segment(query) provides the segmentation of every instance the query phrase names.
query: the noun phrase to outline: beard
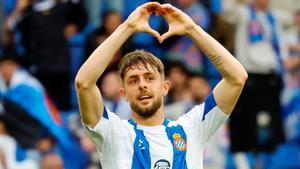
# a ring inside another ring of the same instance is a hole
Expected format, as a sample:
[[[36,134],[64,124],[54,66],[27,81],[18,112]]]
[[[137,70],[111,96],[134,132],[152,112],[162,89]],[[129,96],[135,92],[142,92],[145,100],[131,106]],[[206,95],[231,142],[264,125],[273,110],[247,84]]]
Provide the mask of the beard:
[[[162,103],[162,97],[155,99],[152,103],[152,104],[145,107],[139,106],[136,102],[132,102],[131,101],[130,106],[134,112],[138,114],[143,117],[149,117],[151,116],[161,107]]]

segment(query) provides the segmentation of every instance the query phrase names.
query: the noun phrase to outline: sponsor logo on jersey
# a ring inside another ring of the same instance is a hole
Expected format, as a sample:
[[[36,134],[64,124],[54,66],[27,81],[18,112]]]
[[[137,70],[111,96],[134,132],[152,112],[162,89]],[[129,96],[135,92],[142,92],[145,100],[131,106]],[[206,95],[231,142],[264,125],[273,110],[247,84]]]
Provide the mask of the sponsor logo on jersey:
[[[180,134],[176,133],[173,134],[174,144],[177,150],[178,149],[180,151],[185,151],[186,149],[186,141],[182,138]]]
[[[166,159],[163,159],[159,160],[155,163],[154,168],[155,169],[170,169],[170,165],[169,161],[165,160]]]

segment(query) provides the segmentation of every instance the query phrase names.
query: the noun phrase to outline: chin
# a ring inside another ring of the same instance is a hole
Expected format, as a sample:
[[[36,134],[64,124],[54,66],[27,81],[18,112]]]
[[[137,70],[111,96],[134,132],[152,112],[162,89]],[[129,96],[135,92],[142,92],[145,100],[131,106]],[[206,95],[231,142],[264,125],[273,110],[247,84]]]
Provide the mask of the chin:
[[[154,99],[149,100],[149,102],[145,102],[143,103],[139,101],[134,102],[130,102],[130,106],[133,111],[140,116],[145,118],[153,116],[158,110],[162,105],[162,99],[156,99],[152,98]]]
[[[142,117],[150,117],[156,113],[160,106],[160,105],[149,103],[151,105],[141,105],[137,106],[136,104],[131,104],[131,107],[133,111],[137,114]]]

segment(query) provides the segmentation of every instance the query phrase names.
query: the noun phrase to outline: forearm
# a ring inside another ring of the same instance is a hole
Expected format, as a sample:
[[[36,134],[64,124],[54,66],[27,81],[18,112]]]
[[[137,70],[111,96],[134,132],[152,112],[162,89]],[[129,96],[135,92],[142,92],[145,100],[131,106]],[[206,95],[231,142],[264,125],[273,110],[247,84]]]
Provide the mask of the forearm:
[[[245,70],[241,64],[231,55],[229,51],[228,51],[218,42],[208,34],[200,27],[198,25],[194,25],[188,30],[187,34],[196,44],[208,57],[215,66],[222,76],[225,79],[232,83],[239,83],[237,84],[243,83],[247,77],[247,74]]]
[[[12,13],[7,19],[5,23],[7,28],[7,29],[12,30],[14,29],[17,23],[23,12],[23,10],[17,9],[15,9]]]
[[[122,23],[112,34],[112,35],[107,38],[90,56],[87,60],[82,66],[79,71],[76,78],[76,82],[83,83],[83,85],[88,86],[95,84],[98,79],[102,74],[112,59],[115,54],[130,36],[134,33],[132,29],[125,23]]]

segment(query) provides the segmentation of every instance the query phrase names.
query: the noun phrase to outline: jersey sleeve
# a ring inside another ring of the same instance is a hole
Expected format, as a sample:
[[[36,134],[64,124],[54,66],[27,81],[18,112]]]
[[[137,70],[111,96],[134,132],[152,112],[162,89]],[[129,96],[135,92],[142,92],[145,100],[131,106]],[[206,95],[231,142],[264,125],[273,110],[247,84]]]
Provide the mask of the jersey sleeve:
[[[206,98],[204,103],[201,104],[196,106],[189,111],[178,119],[178,123],[182,125],[184,129],[189,130],[193,130],[188,133],[192,133],[197,135],[197,141],[198,139],[203,146],[216,131],[227,119],[228,117],[217,105],[212,91],[207,98]]]
[[[105,151],[104,147],[108,147],[107,144],[111,144],[112,142],[109,140],[113,140],[113,137],[119,134],[117,133],[121,127],[121,120],[118,116],[113,113],[108,109],[105,106],[104,109],[103,116],[95,126],[96,127],[92,128],[82,122],[86,133],[93,141],[96,145],[99,151]]]

